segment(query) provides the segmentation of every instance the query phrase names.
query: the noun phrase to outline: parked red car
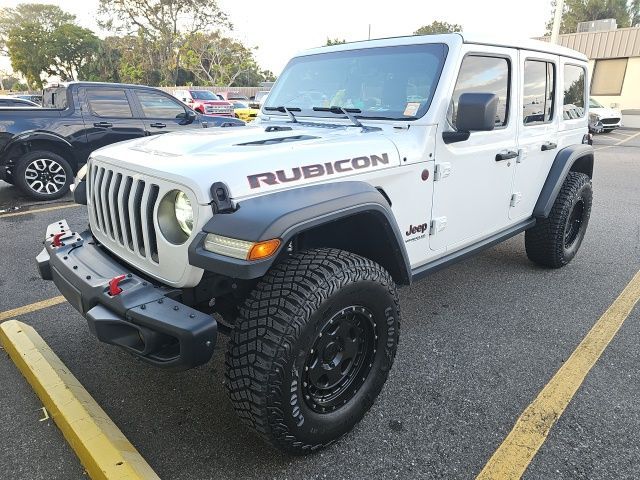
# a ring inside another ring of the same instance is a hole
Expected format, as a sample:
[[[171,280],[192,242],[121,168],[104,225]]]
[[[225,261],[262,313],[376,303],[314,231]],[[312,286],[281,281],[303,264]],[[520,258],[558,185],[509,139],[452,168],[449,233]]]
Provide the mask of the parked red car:
[[[207,90],[176,90],[172,94],[198,112],[204,114],[234,117],[234,106],[229,102],[218,98],[215,93]]]

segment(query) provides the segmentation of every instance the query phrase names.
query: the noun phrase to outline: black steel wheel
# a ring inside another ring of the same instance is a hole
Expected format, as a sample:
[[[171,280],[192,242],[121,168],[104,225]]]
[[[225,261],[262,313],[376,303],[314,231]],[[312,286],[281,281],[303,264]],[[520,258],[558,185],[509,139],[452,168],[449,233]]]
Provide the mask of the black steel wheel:
[[[320,413],[332,412],[349,402],[356,394],[368,376],[372,366],[371,361],[377,350],[377,340],[375,320],[370,310],[361,306],[347,306],[327,320],[317,336],[305,362],[303,377],[302,392],[308,406],[313,410]]]
[[[261,279],[240,310],[240,317],[231,335],[226,358],[226,378],[230,399],[239,417],[271,444],[286,451],[297,454],[306,453],[325,447],[352,429],[368,410],[383,387],[394,359],[398,340],[400,315],[395,284],[389,274],[375,262],[348,252],[332,249],[316,249],[294,254],[275,266]]]

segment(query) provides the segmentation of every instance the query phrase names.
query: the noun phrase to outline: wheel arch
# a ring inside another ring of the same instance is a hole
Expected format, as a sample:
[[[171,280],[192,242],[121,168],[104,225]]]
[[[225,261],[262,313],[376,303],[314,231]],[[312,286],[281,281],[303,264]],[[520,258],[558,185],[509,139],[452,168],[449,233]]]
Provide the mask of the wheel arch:
[[[190,264],[234,278],[253,279],[261,277],[281,256],[286,255],[288,247],[299,250],[310,248],[329,247],[342,249],[369,258],[384,267],[398,284],[410,284],[411,272],[408,257],[401,234],[387,200],[377,189],[365,182],[349,181],[303,187],[260,196],[239,202],[239,207],[234,213],[214,215],[189,247]],[[203,246],[207,232],[227,237],[257,242],[277,238],[283,241],[277,255],[264,260],[252,262],[222,256],[206,251]]]
[[[16,163],[23,155],[31,152],[41,150],[55,153],[68,161],[75,174],[78,168],[78,162],[72,146],[66,139],[49,132],[26,132],[13,138],[5,148],[2,156]]]
[[[589,145],[581,144],[566,147],[559,151],[556,156],[533,211],[533,216],[537,218],[548,218],[554,203],[567,176],[570,171],[586,174],[589,178],[593,178],[594,158],[594,148]]]

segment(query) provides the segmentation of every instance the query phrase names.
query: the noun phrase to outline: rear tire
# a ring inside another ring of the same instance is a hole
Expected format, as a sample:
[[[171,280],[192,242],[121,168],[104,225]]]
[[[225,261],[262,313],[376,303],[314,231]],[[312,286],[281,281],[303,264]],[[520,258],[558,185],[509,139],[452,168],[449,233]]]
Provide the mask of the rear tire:
[[[565,266],[574,258],[583,240],[589,220],[592,204],[592,189],[591,180],[586,174],[575,172],[569,172],[554,204],[548,218],[538,221],[535,226],[525,232],[525,247],[528,258],[535,263],[542,266],[552,268],[559,268]]]
[[[70,186],[73,181],[73,170],[67,161],[56,153],[45,151],[32,151],[22,156],[18,161],[13,174],[15,185],[32,198],[46,201],[60,198],[68,193]]]
[[[325,447],[352,429],[366,413],[383,387],[394,359],[398,341],[400,314],[395,284],[388,273],[376,263],[348,252],[332,249],[316,249],[294,254],[275,266],[261,279],[240,310],[240,316],[231,336],[226,357],[226,377],[229,396],[238,416],[271,444],[290,453],[303,454]]]

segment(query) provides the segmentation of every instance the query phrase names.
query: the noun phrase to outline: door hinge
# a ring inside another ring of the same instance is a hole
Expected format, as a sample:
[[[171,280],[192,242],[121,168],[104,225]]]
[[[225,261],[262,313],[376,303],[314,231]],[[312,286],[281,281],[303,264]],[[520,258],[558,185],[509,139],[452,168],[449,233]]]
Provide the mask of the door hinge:
[[[447,162],[442,162],[444,163],[439,163],[435,165],[434,177],[434,181],[438,181],[447,177],[451,175],[452,169],[451,163]]]
[[[518,149],[518,156],[516,160],[516,163],[521,163],[526,159],[528,155],[526,149],[521,149]]]
[[[445,216],[441,217],[437,217],[431,220],[430,224],[429,235],[431,236],[435,235],[445,229],[447,224],[447,218],[448,217]]]
[[[517,192],[513,194],[512,195],[510,201],[510,207],[514,207],[521,201],[522,197],[522,193],[521,192]]]

